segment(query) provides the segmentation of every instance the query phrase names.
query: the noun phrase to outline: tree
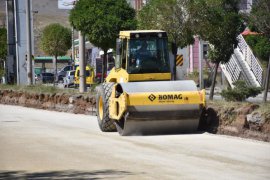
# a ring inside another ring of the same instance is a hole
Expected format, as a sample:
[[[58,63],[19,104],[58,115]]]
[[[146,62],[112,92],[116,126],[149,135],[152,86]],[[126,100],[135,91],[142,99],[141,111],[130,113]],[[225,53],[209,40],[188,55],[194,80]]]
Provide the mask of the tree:
[[[7,53],[7,32],[6,28],[0,28],[0,79],[5,73],[4,74],[5,70],[4,63],[5,62]]]
[[[249,25],[255,27],[255,29],[267,38],[268,42],[270,41],[270,1],[268,0],[257,0],[252,8],[251,15],[250,13],[249,20]],[[265,86],[264,91],[263,102],[266,102],[267,98],[267,93],[269,88],[270,70],[270,56],[269,54],[268,67],[267,74],[265,80]]]
[[[41,47],[44,52],[49,55],[54,57],[53,66],[54,64],[54,77],[56,83],[57,77],[57,57],[65,55],[69,49],[70,49],[72,44],[71,39],[71,30],[68,28],[64,27],[61,25],[57,23],[55,24],[51,24],[45,27],[41,38]]]
[[[108,50],[115,47],[115,43],[119,33],[119,31],[124,30],[136,29],[136,25],[137,23],[135,17],[136,14],[134,9],[130,7],[126,0],[104,0],[100,1],[92,0],[81,0],[76,3],[75,7],[71,10],[69,18],[72,25],[75,29],[80,31],[87,36],[89,41],[94,45],[101,48],[104,52],[103,61],[102,80],[103,82],[104,75],[107,59],[106,60]]]
[[[194,42],[193,34],[191,28],[190,18],[187,10],[188,0],[152,0],[138,13],[138,24],[139,28],[144,29],[160,29],[165,31],[168,33],[169,41],[172,45],[172,51],[174,55],[176,60],[177,46],[182,48]],[[176,77],[176,65],[174,61],[173,76]]]
[[[255,29],[256,30],[261,33],[269,39],[270,39],[270,1],[268,0],[259,0],[255,1],[250,14],[249,16],[248,23],[250,27],[254,27]]]
[[[225,63],[229,61],[231,56],[234,51],[234,47],[238,45],[237,36],[242,32],[244,28],[241,17],[238,13],[238,0],[191,0],[189,6],[189,10],[190,16],[193,21],[193,26],[195,31],[203,40],[207,41],[211,44],[210,48],[209,57],[215,65],[214,77],[212,78],[212,82],[209,99],[213,99],[215,85],[217,72],[220,63]]]
[[[261,34],[256,34],[258,35],[247,35],[245,38],[245,39],[250,47],[251,46],[253,51],[256,56],[260,58],[260,60],[262,60],[266,62],[268,62],[270,53],[270,43],[269,39],[265,36]]]

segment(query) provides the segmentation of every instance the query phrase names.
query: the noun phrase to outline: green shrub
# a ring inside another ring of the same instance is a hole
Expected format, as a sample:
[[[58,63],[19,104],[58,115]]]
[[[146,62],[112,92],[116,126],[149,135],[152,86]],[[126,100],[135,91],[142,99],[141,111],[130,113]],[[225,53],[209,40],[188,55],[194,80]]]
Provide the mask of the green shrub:
[[[232,84],[234,84],[235,88],[233,89],[230,87],[227,88],[227,90],[222,90],[221,95],[226,101],[243,101],[250,97],[254,97],[261,93],[262,89],[259,87],[257,87],[247,86],[245,82],[243,81],[236,81],[236,82]]]
[[[199,76],[199,72],[196,70],[194,70],[194,71],[188,74],[188,78],[198,78]]]

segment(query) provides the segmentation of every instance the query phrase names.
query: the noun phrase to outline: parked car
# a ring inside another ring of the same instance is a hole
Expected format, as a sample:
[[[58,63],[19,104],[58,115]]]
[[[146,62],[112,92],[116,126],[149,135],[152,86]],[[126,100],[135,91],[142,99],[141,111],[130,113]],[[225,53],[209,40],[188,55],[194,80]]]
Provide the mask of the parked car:
[[[67,70],[66,75],[64,78],[64,83],[63,81],[64,87],[69,87],[73,85],[74,85],[75,70],[70,70],[72,71],[68,71]]]
[[[71,65],[68,65],[64,67],[59,71],[58,71],[57,75],[58,77],[57,78],[58,82],[61,81],[63,81],[63,79],[66,75],[67,71],[74,70],[75,70],[75,67]]]
[[[42,82],[43,83],[53,83],[54,81],[54,74],[52,73],[42,73],[40,74],[40,78]]]

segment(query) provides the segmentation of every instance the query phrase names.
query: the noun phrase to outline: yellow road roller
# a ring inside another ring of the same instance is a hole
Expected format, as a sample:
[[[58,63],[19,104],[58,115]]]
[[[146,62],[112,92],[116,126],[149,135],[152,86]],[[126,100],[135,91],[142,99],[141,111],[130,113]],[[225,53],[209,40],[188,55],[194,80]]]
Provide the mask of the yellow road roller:
[[[205,90],[198,91],[195,82],[187,80],[171,81],[171,75],[168,48],[168,39],[166,31],[156,30],[135,30],[133,31],[120,31],[119,37],[116,43],[116,50],[115,67],[111,70],[104,83],[97,87],[96,104],[98,124],[102,132],[111,132],[118,131],[120,135],[148,135],[165,134],[186,133],[195,132],[199,124],[199,120],[205,106]]]

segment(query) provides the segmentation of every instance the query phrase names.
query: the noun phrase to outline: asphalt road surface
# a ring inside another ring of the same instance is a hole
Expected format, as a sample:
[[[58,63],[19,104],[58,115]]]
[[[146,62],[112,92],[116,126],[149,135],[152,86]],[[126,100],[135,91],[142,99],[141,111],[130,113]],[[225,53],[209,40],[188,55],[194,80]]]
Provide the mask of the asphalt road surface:
[[[118,133],[101,133],[98,127],[96,117],[90,116],[40,110],[15,106],[0,105],[0,179],[137,179],[232,179],[270,179],[270,143],[225,136],[206,134],[208,133],[196,134],[152,136],[135,136],[123,137],[118,135]]]

